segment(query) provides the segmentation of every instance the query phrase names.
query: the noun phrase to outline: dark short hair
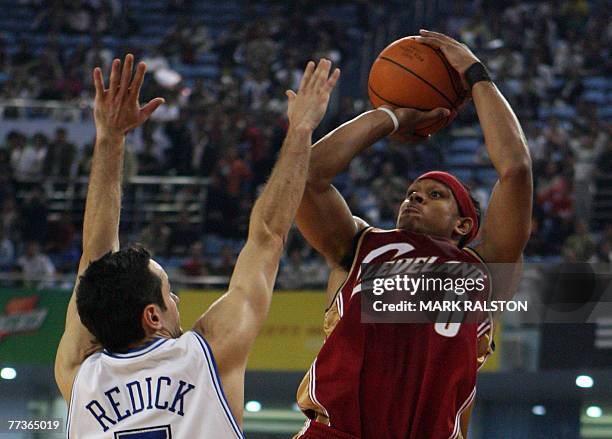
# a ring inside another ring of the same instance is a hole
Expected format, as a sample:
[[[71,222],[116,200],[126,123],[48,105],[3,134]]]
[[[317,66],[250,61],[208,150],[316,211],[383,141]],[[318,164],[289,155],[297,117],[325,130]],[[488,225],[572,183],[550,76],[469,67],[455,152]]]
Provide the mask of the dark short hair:
[[[76,293],[77,307],[82,323],[106,349],[115,352],[127,351],[129,345],[144,338],[145,334],[141,319],[144,308],[150,304],[157,304],[164,310],[166,309],[161,290],[161,279],[149,269],[150,253],[141,246],[130,246],[115,252],[109,252],[99,259],[92,262],[80,277]]]

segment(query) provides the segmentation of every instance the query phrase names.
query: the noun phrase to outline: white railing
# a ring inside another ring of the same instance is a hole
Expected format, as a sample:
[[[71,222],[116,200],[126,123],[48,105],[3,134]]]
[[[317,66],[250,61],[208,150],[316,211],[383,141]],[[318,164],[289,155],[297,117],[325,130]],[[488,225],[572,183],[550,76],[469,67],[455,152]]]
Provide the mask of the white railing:
[[[198,223],[204,224],[205,210],[210,179],[206,177],[132,176],[123,185],[124,196],[123,205],[123,222],[130,224],[132,228],[139,227],[148,221],[151,212],[165,212],[177,216],[179,212],[185,211],[198,216]],[[32,178],[20,182],[24,187],[17,192],[17,198],[27,197],[27,184],[41,184],[47,196],[49,212],[72,212],[79,215],[84,211],[86,193],[87,175],[69,178],[63,177]],[[197,193],[176,196],[183,187],[197,187]],[[171,187],[171,197],[160,199],[161,194],[167,187]],[[168,220],[173,223],[177,218],[173,217]]]
[[[93,101],[87,99],[81,99],[70,101],[60,101],[25,99],[18,98],[16,99],[0,99],[0,119],[4,119],[8,117],[12,119],[33,119],[43,117],[63,122],[79,122],[91,120]],[[6,110],[14,110],[13,114]],[[29,110],[32,114],[27,114]]]

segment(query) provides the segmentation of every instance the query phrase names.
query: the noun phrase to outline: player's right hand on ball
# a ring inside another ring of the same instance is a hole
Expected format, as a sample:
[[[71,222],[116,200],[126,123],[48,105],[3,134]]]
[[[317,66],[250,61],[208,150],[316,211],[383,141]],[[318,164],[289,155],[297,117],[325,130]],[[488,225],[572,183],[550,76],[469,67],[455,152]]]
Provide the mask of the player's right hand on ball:
[[[139,104],[139,95],[147,66],[142,61],[138,65],[136,71],[132,79],[132,73],[134,58],[132,54],[128,54],[125,58],[122,69],[120,59],[113,60],[108,88],[105,88],[103,76],[100,67],[94,68],[93,75],[95,88],[94,117],[97,135],[118,138],[124,135],[130,130],[140,125],[164,102],[164,98],[155,98],[141,108]]]
[[[287,114],[289,121],[290,127],[303,129],[312,131],[318,126],[326,111],[331,93],[340,75],[340,71],[337,67],[330,76],[331,61],[325,59],[321,59],[315,69],[315,62],[309,61],[303,74],[297,94],[289,89],[286,93],[288,100],[288,105]]]
[[[467,46],[448,36],[440,33],[426,30],[420,30],[420,36],[416,37],[416,40],[442,52],[450,64],[460,75],[466,89],[468,88],[464,76],[467,69],[472,65],[480,61]]]
[[[423,111],[410,108],[392,108],[388,106],[384,106],[394,111],[394,112],[398,119],[399,125],[398,130],[390,137],[404,141],[423,141],[423,136],[414,136],[415,127],[420,127],[432,125],[438,121],[447,117],[450,115],[450,110],[443,108],[438,108],[428,111]]]

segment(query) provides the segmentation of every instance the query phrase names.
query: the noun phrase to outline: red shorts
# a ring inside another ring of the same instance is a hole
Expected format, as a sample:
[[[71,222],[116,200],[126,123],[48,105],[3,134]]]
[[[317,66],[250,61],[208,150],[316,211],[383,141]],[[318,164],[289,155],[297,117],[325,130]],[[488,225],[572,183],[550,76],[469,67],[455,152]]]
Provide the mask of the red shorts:
[[[334,429],[326,425],[319,422],[309,420],[306,423],[302,431],[296,435],[294,439],[358,439],[357,437]]]

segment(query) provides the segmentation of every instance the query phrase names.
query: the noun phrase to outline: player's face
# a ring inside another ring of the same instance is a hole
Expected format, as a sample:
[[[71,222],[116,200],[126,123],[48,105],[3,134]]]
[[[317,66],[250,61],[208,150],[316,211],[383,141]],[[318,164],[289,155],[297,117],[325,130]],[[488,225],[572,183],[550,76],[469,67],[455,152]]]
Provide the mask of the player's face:
[[[456,200],[448,187],[438,181],[430,179],[423,179],[411,184],[408,188],[405,199],[401,204],[397,221],[397,228],[415,232],[452,238],[455,226],[460,217]]]
[[[167,309],[161,313],[162,325],[165,332],[169,333],[171,337],[176,338],[180,337],[182,333],[182,329],[180,326],[180,319],[178,309],[179,298],[175,294],[171,292],[168,276],[164,269],[155,261],[151,260],[150,265],[152,271],[161,278],[162,286],[162,296]]]

